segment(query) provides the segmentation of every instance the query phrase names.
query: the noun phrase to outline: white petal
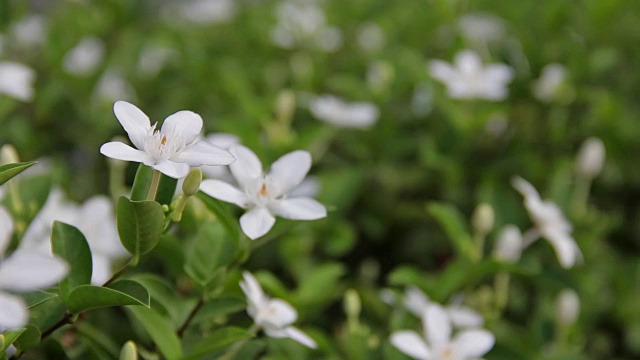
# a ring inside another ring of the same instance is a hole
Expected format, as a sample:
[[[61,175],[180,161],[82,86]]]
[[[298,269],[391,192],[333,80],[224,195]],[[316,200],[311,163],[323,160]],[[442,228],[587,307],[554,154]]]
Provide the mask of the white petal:
[[[265,307],[268,300],[258,282],[255,278],[250,272],[244,271],[243,276],[244,281],[240,281],[239,285],[247,298],[249,302],[249,306],[256,310]],[[249,313],[252,317],[256,315],[253,311]]]
[[[123,143],[119,142],[110,142],[102,145],[100,149],[100,153],[108,157],[120,160],[147,163],[153,160],[146,152],[139,150],[133,148]]]
[[[28,313],[26,304],[22,298],[2,292],[0,292],[0,331],[4,331],[19,328],[25,326],[28,320]]]
[[[456,73],[454,68],[448,63],[444,61],[440,60],[433,60],[428,63],[429,72],[432,77],[437,80],[447,83],[452,79],[456,77]]]
[[[472,74],[478,73],[482,68],[482,62],[479,56],[474,52],[470,50],[465,50],[457,53],[454,60],[455,64],[459,70],[463,72],[463,73]]]
[[[288,197],[316,197],[320,190],[320,181],[316,177],[310,176],[304,179],[297,187],[288,192]]]
[[[92,271],[91,284],[94,285],[99,286],[105,283],[112,276],[111,263],[109,257],[102,255],[97,254],[93,253],[92,256]]]
[[[287,337],[300,343],[303,345],[313,349],[317,348],[316,342],[302,331],[294,327],[291,326],[284,329],[286,333]]]
[[[19,249],[8,258],[3,261],[0,265],[0,289],[4,289],[16,291],[28,291],[48,287],[57,283],[65,277],[68,271],[68,265],[61,259],[55,256]]]
[[[264,207],[255,207],[240,217],[240,224],[243,231],[249,238],[253,240],[266,234],[275,223],[275,217],[269,213],[269,211]]]
[[[564,268],[571,268],[576,262],[582,258],[582,254],[574,239],[567,233],[558,229],[549,228],[551,229],[543,229],[542,234],[550,243],[554,249],[560,265]]]
[[[406,308],[416,316],[421,317],[426,309],[429,305],[430,301],[427,295],[415,286],[411,286],[406,289],[404,297],[404,304]]]
[[[184,177],[188,174],[190,170],[190,166],[185,163],[179,163],[168,160],[163,160],[152,166],[155,170],[157,170],[170,177],[178,179]]]
[[[191,166],[198,166],[207,165],[211,166],[224,165],[229,165],[235,161],[235,157],[225,150],[215,145],[202,141],[198,141],[182,150],[180,153],[170,159],[177,162],[183,162],[188,164]]]
[[[277,197],[286,193],[294,188],[301,183],[310,169],[312,160],[310,153],[306,151],[299,150],[288,153],[281,157],[271,165],[268,177],[272,196]]]
[[[254,319],[257,324],[266,328],[270,328],[283,329],[297,320],[297,311],[288,303],[280,299],[270,299],[265,303],[263,307],[258,309],[257,313]]]
[[[426,337],[430,345],[434,348],[438,348],[450,342],[452,331],[450,320],[442,306],[432,303],[427,308],[423,317],[423,324]]]
[[[4,207],[0,206],[0,258],[1,258],[10,242],[11,238],[11,234],[13,233],[13,222],[11,217],[8,211]]]
[[[234,177],[243,189],[251,188],[257,180],[262,177],[262,166],[260,161],[256,155],[249,149],[241,145],[233,145],[229,150],[236,159],[229,167]]]
[[[203,180],[200,186],[200,190],[210,196],[223,201],[235,204],[243,208],[248,207],[249,200],[246,194],[235,187],[223,181],[212,179],[206,179],[208,180]]]
[[[423,339],[414,331],[404,330],[406,331],[397,331],[392,334],[390,340],[391,344],[405,354],[417,359],[429,359],[431,356],[431,351]]]
[[[540,198],[539,194],[533,185],[524,179],[516,176],[511,181],[513,187],[525,197],[528,198],[535,198],[539,199]]]
[[[208,135],[207,134],[205,141],[211,143],[224,149],[229,149],[232,145],[240,143],[240,138],[236,135],[225,133],[213,133]]]
[[[510,82],[513,77],[513,71],[511,67],[503,64],[492,64],[486,66],[484,71],[485,81],[492,83],[497,83],[503,85]]]
[[[146,138],[151,127],[150,120],[147,115],[134,105],[124,101],[117,101],[114,105],[114,112],[117,118],[127,133],[132,143],[139,149],[144,149],[144,139]]]
[[[487,330],[466,330],[459,333],[454,339],[451,344],[451,348],[456,350],[456,358],[462,359],[479,358],[488,352],[493,346],[495,342],[495,336]]]
[[[314,220],[326,217],[327,212],[325,206],[313,199],[304,197],[297,198],[287,198],[272,202],[268,205],[270,210],[276,215],[287,219],[298,220]]]
[[[187,145],[196,140],[202,129],[203,121],[199,115],[191,111],[183,110],[175,113],[166,118],[162,126],[162,133],[167,134],[173,134],[182,138]]]
[[[458,328],[479,327],[483,325],[484,321],[483,317],[479,313],[472,309],[468,307],[464,306],[448,306],[446,310],[451,320],[452,324]]]

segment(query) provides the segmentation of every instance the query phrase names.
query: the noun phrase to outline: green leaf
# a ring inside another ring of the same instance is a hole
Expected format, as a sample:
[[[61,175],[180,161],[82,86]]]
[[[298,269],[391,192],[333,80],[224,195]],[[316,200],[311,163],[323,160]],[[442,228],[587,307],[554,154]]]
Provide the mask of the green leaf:
[[[238,220],[232,214],[228,207],[222,202],[207,195],[201,191],[199,191],[197,196],[205,205],[211,212],[213,212],[223,225],[224,225],[228,232],[235,239],[240,239],[240,233]]]
[[[253,333],[245,329],[237,327],[227,327],[215,331],[211,334],[192,346],[192,350],[184,360],[195,360],[229,346],[234,343],[254,337]]]
[[[170,321],[156,312],[148,308],[138,307],[132,307],[127,309],[142,326],[150,336],[166,359],[171,360],[183,358],[183,353],[180,341],[176,334],[176,330],[171,325]]]
[[[215,298],[206,302],[198,312],[192,322],[194,324],[219,321],[221,318],[239,311],[243,311],[246,307],[246,301],[245,299],[229,297],[224,297],[220,298]]]
[[[132,260],[132,265],[136,265],[140,256],[152,250],[157,244],[162,233],[163,227],[164,216],[161,205],[154,201],[132,201],[123,196],[118,199],[116,216],[117,218],[117,227],[120,238],[123,245],[134,257]]]
[[[317,267],[306,273],[299,280],[299,286],[296,293],[298,302],[304,306],[313,307],[326,301],[336,294],[339,278],[345,274],[346,270],[343,264],[337,263],[327,263]]]
[[[6,164],[0,166],[0,185],[1,185],[36,163],[37,162],[31,161],[33,162],[23,162]]]
[[[40,343],[41,337],[41,331],[36,326],[29,324],[24,330],[16,340],[15,338],[15,346],[22,350],[29,349],[37,347]]]
[[[29,323],[34,325],[40,329],[47,329],[59,321],[65,316],[66,308],[65,304],[61,296],[56,295],[29,308],[30,315],[30,319]]]
[[[151,296],[151,308],[162,313],[170,316],[174,324],[181,324],[186,318],[190,309],[184,307],[177,295],[177,290],[164,278],[154,274],[137,274],[129,278],[140,283],[148,289]]]
[[[131,280],[121,280],[111,284],[107,287],[103,287],[90,285],[82,285],[72,290],[67,299],[67,306],[69,311],[73,313],[78,313],[90,309],[114,306],[135,305],[150,306],[150,296],[148,290],[140,284]]]
[[[152,177],[155,170],[150,167],[143,164],[140,164],[136,173],[131,192],[131,200],[138,201],[146,200],[150,186]],[[176,189],[177,180],[162,174],[155,200],[156,201],[161,204],[170,204]]]
[[[438,221],[449,238],[453,243],[458,254],[469,260],[474,259],[475,248],[473,240],[468,231],[463,217],[455,207],[449,204],[444,204],[432,202],[427,205],[427,211]]]
[[[197,282],[204,287],[213,279],[217,270],[227,265],[233,261],[237,252],[237,243],[228,236],[220,222],[209,222],[202,225],[192,244],[191,248],[187,256],[185,264],[185,272]]]
[[[83,234],[75,227],[61,222],[55,221],[53,225],[52,233],[51,237],[53,253],[61,257],[69,264],[70,268],[69,274],[60,284],[59,289],[62,296],[66,299],[71,291],[78,286],[91,283],[92,269],[92,255],[88,244]]]
[[[30,223],[40,210],[48,198],[50,192],[52,180],[51,174],[42,174],[20,179],[20,181],[12,185],[17,185],[18,191],[16,192],[10,191],[5,197],[4,202],[8,208],[13,212],[15,222],[21,221],[25,223]]]
[[[20,328],[22,329],[17,329],[9,331],[7,331],[1,334],[3,341],[0,345],[0,354],[2,354],[16,339],[20,337],[20,335],[26,331],[26,328]]]

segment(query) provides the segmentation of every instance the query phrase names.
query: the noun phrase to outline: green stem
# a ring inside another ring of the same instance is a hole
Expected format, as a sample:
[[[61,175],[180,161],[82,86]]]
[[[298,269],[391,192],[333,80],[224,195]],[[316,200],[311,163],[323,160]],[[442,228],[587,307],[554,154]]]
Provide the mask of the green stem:
[[[241,348],[247,341],[248,340],[243,340],[238,342],[237,342],[232,346],[230,347],[228,351],[224,353],[221,357],[218,358],[218,360],[230,360],[234,358],[237,354]],[[253,324],[249,330],[251,332],[255,334],[258,331],[259,327],[255,324]]]
[[[577,176],[573,194],[571,201],[571,209],[574,216],[579,217],[583,216],[586,211],[587,206],[588,202],[592,179],[584,176]]]
[[[154,170],[153,175],[150,186],[149,191],[147,196],[147,200],[154,201],[157,194],[158,189],[161,177],[161,172],[157,171],[159,170]]]
[[[184,333],[195,316],[204,304],[205,301],[203,295],[198,301],[198,302],[189,314],[187,318],[178,330],[177,333],[178,337],[182,337]]]
[[[474,236],[474,242],[476,246],[475,250],[474,259],[475,262],[478,263],[482,260],[484,253],[485,236],[481,234],[477,233]]]
[[[505,272],[501,272],[496,274],[494,281],[495,300],[495,304],[498,315],[502,314],[508,302],[509,287],[510,279],[510,274]]]
[[[129,262],[126,264],[112,275],[102,286],[107,286],[116,280],[132,265],[131,262]]]

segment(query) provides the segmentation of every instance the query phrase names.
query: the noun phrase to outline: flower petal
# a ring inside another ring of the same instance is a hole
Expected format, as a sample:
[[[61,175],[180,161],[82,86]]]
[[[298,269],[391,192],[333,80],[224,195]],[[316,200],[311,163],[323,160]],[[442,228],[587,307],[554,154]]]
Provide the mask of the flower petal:
[[[271,202],[268,206],[270,211],[271,211],[276,215],[287,219],[298,220],[314,220],[326,217],[327,213],[325,206],[313,199],[304,197],[297,198],[287,198],[280,200]]]
[[[195,141],[200,134],[203,126],[203,120],[199,115],[191,111],[183,110],[184,111],[179,111],[167,117],[162,125],[161,131],[165,134],[172,134],[181,138],[184,140],[184,144],[188,145]]]
[[[253,240],[266,234],[271,229],[275,222],[275,218],[265,207],[256,207],[241,216],[240,220],[240,224],[243,231],[249,238]]]
[[[134,105],[124,101],[117,101],[114,105],[114,112],[117,118],[127,133],[132,143],[139,149],[144,149],[144,139],[146,138],[151,127],[150,120],[147,115]]]
[[[442,82],[447,83],[456,77],[456,72],[454,68],[448,63],[444,61],[440,60],[431,60],[428,64],[428,69],[430,74],[433,78]]]
[[[484,72],[485,80],[489,83],[505,84],[509,82],[513,77],[513,71],[511,67],[507,65],[503,64],[490,64],[485,67]]]
[[[254,184],[262,175],[262,165],[256,154],[246,147],[239,145],[233,145],[229,150],[236,159],[229,167],[234,177],[243,189],[251,188]]]
[[[279,299],[270,299],[264,303],[262,307],[258,309],[257,313],[254,319],[257,324],[266,328],[273,328],[281,330],[295,322],[297,318],[297,311],[290,304],[283,300]]]
[[[109,142],[102,145],[100,149],[100,153],[108,157],[120,160],[138,162],[144,163],[148,163],[153,160],[146,152],[133,148],[123,143],[119,142]]]
[[[178,162],[183,162],[188,164],[191,166],[198,166],[207,165],[211,166],[228,165],[235,161],[235,157],[229,152],[213,144],[201,141],[198,141],[182,150],[181,152],[171,158],[171,160]]]
[[[151,165],[152,168],[159,171],[168,176],[176,179],[184,177],[188,174],[190,170],[190,166],[185,163],[180,163],[174,162],[170,160],[163,160],[154,165]]]
[[[221,180],[208,179],[201,182],[200,189],[201,191],[210,196],[223,201],[235,204],[246,209],[249,204],[249,199],[246,194],[235,187]]]
[[[112,274],[111,265],[111,260],[106,256],[94,253],[92,255],[92,271],[91,284],[93,285],[100,286],[106,282],[110,278]]]
[[[418,288],[414,286],[411,286],[406,289],[404,297],[404,306],[411,312],[416,316],[421,317],[424,313],[424,312],[431,302],[428,297],[423,291]]]
[[[405,354],[417,359],[427,359],[431,357],[431,351],[421,336],[414,331],[404,330],[395,332],[392,334],[390,340],[391,344]]]
[[[16,291],[27,291],[44,288],[54,285],[65,277],[68,271],[68,265],[61,259],[55,256],[19,249],[13,253],[10,257],[4,260],[0,266],[0,289],[4,289]]]
[[[316,197],[320,190],[320,182],[318,178],[312,176],[308,176],[297,186],[287,193],[289,197]]]
[[[255,309],[262,308],[267,304],[268,299],[265,295],[260,285],[253,275],[249,272],[245,271],[243,273],[243,281],[240,281],[239,285],[247,298],[249,305]],[[255,313],[250,313],[251,317],[255,316]]]
[[[452,329],[449,317],[443,307],[437,304],[433,303],[427,307],[423,316],[423,325],[426,337],[431,347],[438,348],[449,343],[452,333]]]
[[[560,264],[563,268],[571,268],[578,261],[582,258],[582,254],[574,239],[568,233],[557,228],[547,227],[542,230],[542,234],[549,242],[553,247]]]
[[[310,153],[306,151],[298,150],[284,155],[272,164],[268,176],[271,195],[275,197],[285,194],[297,186],[303,181],[311,166],[312,160]]]
[[[464,50],[457,53],[454,60],[456,67],[463,73],[472,74],[479,73],[482,69],[482,62],[479,56],[474,51],[468,50]]]
[[[480,327],[484,324],[484,320],[482,316],[477,312],[469,307],[463,306],[448,306],[446,310],[451,320],[452,324],[458,328]]]
[[[22,298],[2,292],[0,292],[0,309],[3,309],[0,312],[0,331],[4,332],[4,331],[22,327],[27,324],[28,316],[27,306]]]
[[[10,215],[8,211],[4,207],[0,206],[0,258],[1,258],[10,242],[11,236],[13,232],[13,223]]]
[[[466,330],[461,332],[455,337],[451,343],[451,348],[456,350],[456,358],[462,359],[479,358],[488,352],[494,346],[495,340],[495,336],[487,330],[473,329],[475,330]]]
[[[315,341],[303,332],[295,327],[290,326],[284,329],[285,333],[286,333],[287,337],[302,344],[303,345],[313,349],[317,349],[317,345]]]

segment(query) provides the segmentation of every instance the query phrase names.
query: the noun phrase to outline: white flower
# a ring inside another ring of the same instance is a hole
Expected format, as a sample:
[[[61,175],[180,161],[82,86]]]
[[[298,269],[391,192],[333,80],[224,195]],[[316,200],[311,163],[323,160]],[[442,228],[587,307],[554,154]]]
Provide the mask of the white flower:
[[[231,21],[235,16],[237,12],[236,0],[190,0],[188,1],[182,1],[178,2],[178,7],[166,15],[173,21],[175,21],[176,9],[178,15],[183,19],[191,23],[201,25],[223,23]]]
[[[606,153],[604,144],[601,139],[594,137],[586,139],[580,147],[576,161],[576,170],[579,175],[589,178],[593,178],[599,174],[603,167],[605,159],[605,153]]]
[[[348,103],[339,98],[332,95],[324,95],[313,98],[309,105],[309,109],[314,116],[319,119],[337,126],[343,127],[360,128],[367,128],[371,126],[378,120],[379,114],[378,108],[373,103],[364,102]]]
[[[113,102],[119,99],[124,99],[130,101],[135,100],[135,91],[132,85],[116,71],[109,70],[104,72],[95,88],[95,95],[99,100],[107,102]]]
[[[470,328],[483,326],[484,322],[483,316],[471,308],[458,304],[452,304],[443,308],[450,320],[453,326],[457,328]],[[404,304],[407,309],[417,317],[421,317],[428,306],[434,304],[428,297],[426,294],[416,287],[412,286],[405,289]]]
[[[0,331],[22,327],[27,324],[28,316],[27,305],[23,299],[8,292],[27,292],[45,288],[55,284],[65,277],[68,270],[67,264],[61,259],[55,256],[35,252],[19,248],[9,256],[5,258],[3,256],[9,244],[13,227],[10,215],[4,208],[0,207],[0,310]]]
[[[11,31],[12,36],[14,37],[17,43],[26,46],[33,46],[43,44],[45,37],[45,33],[46,23],[44,17],[40,15],[29,15],[13,25]]]
[[[324,11],[314,2],[286,1],[277,4],[276,13],[279,22],[272,30],[271,34],[272,40],[275,44],[283,48],[290,49],[302,44],[308,43],[324,51],[331,52],[336,50],[342,45],[342,36],[340,30],[334,27],[327,27]]]
[[[4,94],[16,99],[27,102],[31,100],[34,94],[33,83],[35,80],[35,73],[31,68],[19,63],[4,61],[6,62],[0,62],[0,95]]]
[[[489,351],[495,343],[495,336],[485,329],[468,329],[459,331],[452,339],[453,331],[450,318],[442,307],[432,303],[423,312],[422,317],[424,337],[412,330],[395,331],[391,336],[391,343],[403,353],[416,359],[427,360],[465,360],[478,359]]]
[[[524,204],[531,218],[535,225],[535,234],[545,237],[553,246],[561,266],[565,268],[571,268],[582,256],[581,252],[575,241],[571,236],[572,226],[565,218],[559,207],[554,203],[548,200],[543,201],[535,188],[529,182],[519,177],[515,177],[512,182],[513,186],[524,196]],[[528,245],[525,240],[525,246]]]
[[[173,178],[180,178],[186,176],[190,170],[190,166],[213,165],[227,165],[236,160],[229,152],[209,143],[196,140],[202,129],[203,121],[199,115],[190,111],[179,111],[166,118],[160,130],[156,130],[157,123],[151,126],[149,118],[142,111],[132,104],[123,101],[119,101],[114,104],[114,112],[136,149],[121,142],[110,142],[101,146],[100,151],[103,155],[116,159],[128,161],[140,162]]]
[[[178,51],[170,47],[151,44],[153,45],[147,45],[143,47],[140,53],[137,67],[138,73],[145,77],[153,77],[157,75],[169,61],[179,56]]]
[[[512,68],[504,64],[491,64],[484,66],[479,56],[474,52],[470,50],[465,50],[458,53],[455,58],[453,65],[440,60],[433,60],[429,62],[429,71],[432,77],[442,82],[446,85],[449,97],[460,99],[482,99],[496,101],[502,100],[506,98],[508,94],[507,84],[513,79],[513,73]]]
[[[566,69],[563,65],[554,63],[547,65],[542,69],[542,73],[539,79],[533,84],[533,93],[535,97],[544,102],[550,102],[558,97],[561,86],[565,82],[566,76]]]
[[[265,295],[259,284],[250,272],[243,272],[244,281],[240,281],[240,286],[248,301],[247,312],[253,319],[256,325],[263,329],[266,334],[271,337],[278,338],[286,337],[294,340],[308,347],[315,349],[317,346],[314,340],[295,327],[291,326],[297,319],[297,311],[288,303],[280,299],[272,299]]]
[[[81,39],[80,42],[66,53],[63,59],[63,69],[69,74],[77,76],[87,76],[92,74],[103,61],[105,54],[105,46],[103,41],[96,37],[88,36]]]
[[[505,31],[505,27],[502,19],[494,15],[482,13],[473,13],[462,16],[458,21],[458,25],[463,37],[473,42],[478,42],[482,43],[500,40],[504,35]]]
[[[577,293],[573,290],[568,288],[561,291],[556,301],[556,317],[558,322],[563,325],[568,326],[574,324],[578,318],[580,311],[580,300]]]
[[[498,235],[494,251],[494,256],[500,260],[513,263],[518,261],[523,250],[523,239],[519,228],[514,225],[510,224],[503,227]]]
[[[214,133],[207,135],[204,141],[215,145],[223,149],[227,150],[233,145],[240,143],[240,139],[236,136],[232,134],[224,133]],[[205,165],[200,167],[205,175],[210,178],[213,178],[223,180],[229,182],[233,181],[233,178],[229,171],[228,167],[218,166],[209,166]]]
[[[385,34],[381,27],[377,24],[372,22],[367,22],[359,27],[357,37],[358,44],[360,48],[367,52],[377,52],[381,50],[385,46],[386,40]]]
[[[273,163],[269,173],[264,173],[259,158],[249,149],[240,145],[235,145],[230,148],[230,152],[236,157],[237,161],[230,165],[230,169],[240,188],[219,180],[209,179],[202,182],[200,189],[207,194],[222,201],[233,203],[245,209],[249,209],[240,219],[240,224],[243,231],[249,238],[255,239],[267,233],[275,222],[276,215],[284,218],[298,220],[313,220],[322,218],[326,216],[326,207],[310,197],[290,197],[289,192],[302,182],[311,166],[312,159],[308,152],[299,150],[286,154]]]

